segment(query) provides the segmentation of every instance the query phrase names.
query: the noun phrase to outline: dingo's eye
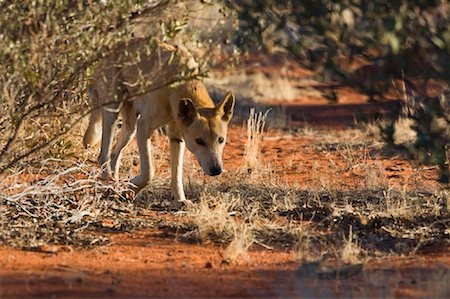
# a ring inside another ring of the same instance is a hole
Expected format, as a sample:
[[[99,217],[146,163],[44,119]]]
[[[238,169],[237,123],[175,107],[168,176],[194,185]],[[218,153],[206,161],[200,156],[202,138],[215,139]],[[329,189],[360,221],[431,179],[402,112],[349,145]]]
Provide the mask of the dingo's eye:
[[[204,141],[200,138],[196,138],[198,139],[195,139],[196,143],[202,146],[206,146],[205,145]]]
[[[224,142],[224,138],[223,137],[219,137],[218,140],[219,143],[223,143]]]

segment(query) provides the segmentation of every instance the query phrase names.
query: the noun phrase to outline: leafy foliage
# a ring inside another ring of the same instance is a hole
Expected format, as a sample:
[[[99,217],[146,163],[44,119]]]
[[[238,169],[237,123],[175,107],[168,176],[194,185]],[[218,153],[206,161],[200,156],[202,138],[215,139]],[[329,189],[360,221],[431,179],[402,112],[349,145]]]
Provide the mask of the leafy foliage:
[[[186,24],[183,20],[183,10],[179,9],[176,2],[161,0],[140,0],[82,1],[64,0],[52,1],[39,0],[35,1],[1,1],[2,17],[0,25],[0,35],[2,42],[0,49],[0,109],[4,112],[0,116],[0,173],[25,158],[59,140],[60,136],[71,129],[84,116],[89,112],[85,94],[96,62],[108,55],[119,45],[129,42],[137,35],[141,38],[167,40],[174,38]],[[147,19],[152,21],[151,30],[143,31],[141,22]],[[50,149],[50,155],[54,155],[54,149]]]
[[[429,99],[414,112],[410,116],[415,122],[413,128],[417,133],[417,139],[411,150],[412,154],[417,157],[423,162],[431,164],[439,165],[440,169],[440,175],[439,180],[444,183],[448,184],[450,176],[448,165],[446,163],[447,158],[446,147],[450,141],[450,120],[444,111],[448,111],[448,103],[446,102],[447,98],[442,99],[435,97]]]
[[[440,165],[442,172],[441,176],[447,176],[443,181],[448,181],[448,167],[446,151],[449,142],[442,130],[438,133],[433,133],[429,126],[438,118],[445,126],[449,126],[449,116],[448,105],[435,105],[434,97],[447,90],[450,76],[450,26],[448,20],[450,5],[447,0],[436,0],[432,1],[420,0],[411,1],[401,0],[388,1],[382,0],[335,0],[259,1],[240,0],[223,2],[236,11],[240,22],[235,42],[247,51],[262,50],[269,52],[282,52],[291,54],[304,66],[315,71],[319,78],[341,82],[356,88],[369,95],[370,99],[384,98],[388,95],[403,93],[402,98],[425,98],[424,104],[408,116],[414,120],[418,139],[414,147],[419,156],[432,156],[428,161]],[[393,124],[383,133],[391,144],[395,128]],[[401,91],[399,85],[404,87]]]
[[[382,0],[372,1],[361,0],[277,1],[224,1],[237,12],[240,23],[239,31],[236,37],[236,42],[247,50],[262,49],[268,51],[286,50],[297,57],[302,64],[310,68],[322,71],[329,78],[348,78],[352,69],[348,67],[359,58],[383,68],[386,78],[399,76],[401,71],[408,77],[419,73],[425,77],[447,80],[449,73],[450,28],[447,21],[450,8],[446,1],[406,1],[402,0],[386,1]]]

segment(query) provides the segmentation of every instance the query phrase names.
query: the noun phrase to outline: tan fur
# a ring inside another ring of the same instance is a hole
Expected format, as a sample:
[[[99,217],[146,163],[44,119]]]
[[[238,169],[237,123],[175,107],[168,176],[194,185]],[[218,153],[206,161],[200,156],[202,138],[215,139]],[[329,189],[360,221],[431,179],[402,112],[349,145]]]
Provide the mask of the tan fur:
[[[186,64],[195,66],[195,62],[186,52],[166,44],[158,43],[155,49],[145,45],[144,41],[138,40],[122,46],[111,55],[99,62],[95,72],[93,82],[90,91],[93,107],[89,125],[83,140],[84,146],[93,145],[100,140],[98,133],[102,132],[101,140],[102,142],[99,162],[103,167],[103,177],[118,176],[122,151],[136,133],[140,157],[140,173],[130,181],[137,194],[154,176],[154,169],[152,161],[150,137],[153,131],[162,126],[168,124],[169,128],[171,168],[171,189],[173,197],[178,201],[184,201],[185,197],[182,182],[183,153],[186,146],[195,156],[205,173],[209,175],[219,175],[222,171],[222,154],[226,139],[228,125],[234,109],[234,96],[230,91],[218,105],[214,105],[203,83],[198,80],[189,80],[170,88],[170,83],[179,81],[179,75],[184,69]],[[113,129],[120,113],[123,119],[123,123],[116,145],[112,148]]]

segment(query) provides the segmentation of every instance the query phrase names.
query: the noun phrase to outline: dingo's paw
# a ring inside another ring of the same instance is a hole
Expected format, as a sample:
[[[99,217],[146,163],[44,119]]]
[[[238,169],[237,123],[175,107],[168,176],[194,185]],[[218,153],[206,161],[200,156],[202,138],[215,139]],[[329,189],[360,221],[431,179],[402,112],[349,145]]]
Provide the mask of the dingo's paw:
[[[135,199],[136,195],[136,193],[132,190],[128,190],[121,192],[121,193],[119,197],[120,200],[129,201],[133,201]]]
[[[116,181],[114,177],[111,175],[107,173],[103,172],[98,176],[99,181],[100,180],[106,182],[111,182],[111,183]]]

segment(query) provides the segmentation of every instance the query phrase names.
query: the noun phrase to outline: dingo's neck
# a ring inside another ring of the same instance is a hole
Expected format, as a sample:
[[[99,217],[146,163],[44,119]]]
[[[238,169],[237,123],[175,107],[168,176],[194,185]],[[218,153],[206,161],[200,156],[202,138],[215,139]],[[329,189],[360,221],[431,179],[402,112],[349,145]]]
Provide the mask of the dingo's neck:
[[[190,98],[193,102],[197,109],[208,108],[213,108],[216,106],[215,105],[208,93],[205,86],[204,85],[200,80],[190,80],[184,85],[185,89],[183,93],[183,97]]]

